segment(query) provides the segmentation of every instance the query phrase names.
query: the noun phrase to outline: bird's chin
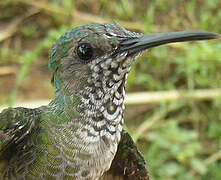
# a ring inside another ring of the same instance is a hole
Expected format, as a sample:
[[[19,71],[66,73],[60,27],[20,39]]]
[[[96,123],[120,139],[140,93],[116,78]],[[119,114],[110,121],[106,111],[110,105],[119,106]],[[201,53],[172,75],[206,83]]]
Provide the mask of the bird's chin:
[[[142,52],[135,52],[137,53],[132,53],[127,55],[127,57],[125,61],[127,63],[128,61],[128,66],[132,66],[133,62],[140,56]]]

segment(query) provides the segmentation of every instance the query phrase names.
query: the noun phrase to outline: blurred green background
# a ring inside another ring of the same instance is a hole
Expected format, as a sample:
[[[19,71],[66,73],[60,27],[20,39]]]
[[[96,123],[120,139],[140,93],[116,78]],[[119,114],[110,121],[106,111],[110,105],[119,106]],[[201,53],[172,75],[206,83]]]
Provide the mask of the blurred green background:
[[[5,0],[0,2],[0,104],[12,104],[16,101],[22,101],[53,98],[53,88],[50,83],[51,75],[47,68],[48,52],[54,41],[62,34],[75,26],[91,23],[116,22],[134,31],[146,33],[193,29],[207,30],[221,34],[221,1],[217,0],[166,0],[110,0],[32,0]],[[126,109],[126,127],[135,140],[139,148],[145,156],[151,179],[156,180],[170,180],[174,179],[187,180],[201,180],[221,179],[221,97],[206,100],[184,99],[175,101],[132,105],[128,105]],[[127,93],[145,91],[183,90],[212,89],[221,88],[221,40],[175,44],[154,48],[145,53],[137,60],[130,73],[127,85]]]

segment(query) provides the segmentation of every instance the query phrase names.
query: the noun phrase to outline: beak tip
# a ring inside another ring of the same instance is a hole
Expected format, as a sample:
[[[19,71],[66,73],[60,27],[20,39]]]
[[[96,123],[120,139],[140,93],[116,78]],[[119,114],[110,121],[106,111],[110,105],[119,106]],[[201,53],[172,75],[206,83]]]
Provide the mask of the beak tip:
[[[214,33],[215,36],[214,37],[215,39],[219,39],[221,36],[220,34],[218,34]]]
[[[211,39],[219,39],[221,37],[220,34],[214,33],[209,33],[208,38]]]

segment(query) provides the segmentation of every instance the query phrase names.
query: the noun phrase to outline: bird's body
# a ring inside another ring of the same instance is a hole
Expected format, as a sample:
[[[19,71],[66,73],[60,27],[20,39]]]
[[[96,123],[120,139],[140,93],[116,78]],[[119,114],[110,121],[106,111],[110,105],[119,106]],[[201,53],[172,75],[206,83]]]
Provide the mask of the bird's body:
[[[155,40],[156,36],[146,35],[131,32],[116,24],[92,24],[78,27],[66,33],[58,40],[55,43],[51,50],[49,58],[49,69],[53,72],[53,77],[52,81],[55,88],[55,97],[48,106],[44,106],[36,109],[14,108],[10,108],[4,111],[0,115],[0,170],[2,179],[53,179],[102,180],[117,179],[148,179],[145,163],[129,137],[122,131],[124,120],[124,108],[125,86],[127,76],[134,61],[141,51],[151,47],[170,42],[179,41],[210,39],[214,38],[215,34],[203,32],[193,33],[186,36],[182,33],[175,36],[164,39],[164,42],[159,44],[159,39]],[[133,156],[133,163],[127,162]],[[126,168],[127,165],[134,168]],[[129,141],[130,146],[126,147]],[[168,41],[172,39],[175,41]]]

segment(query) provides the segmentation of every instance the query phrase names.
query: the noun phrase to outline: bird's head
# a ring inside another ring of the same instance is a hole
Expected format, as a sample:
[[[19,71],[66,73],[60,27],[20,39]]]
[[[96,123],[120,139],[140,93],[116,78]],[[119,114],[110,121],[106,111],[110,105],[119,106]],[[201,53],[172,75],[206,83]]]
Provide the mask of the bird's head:
[[[196,40],[213,39],[217,37],[217,34],[200,31],[185,31],[166,33],[150,34],[146,35],[129,31],[117,24],[111,24],[108,23],[104,24],[96,24],[80,26],[69,31],[60,37],[55,43],[50,51],[49,60],[49,68],[52,72],[54,85],[57,91],[61,89],[66,93],[69,94],[75,93],[86,88],[90,92],[97,88],[103,92],[122,93],[124,90],[124,85],[126,81],[127,75],[136,56],[146,49],[164,44],[175,42],[190,41]]]
[[[126,40],[136,38],[142,35],[129,31],[117,24],[94,24],[88,25],[80,26],[69,31],[58,39],[53,46],[50,52],[49,68],[53,73],[53,78],[52,80],[56,89],[61,89],[68,93],[73,93],[90,86],[106,88],[104,86],[112,87],[119,80],[123,81],[131,66],[132,61],[126,61],[133,57],[136,53],[128,55],[128,51],[119,51],[122,46],[121,43]],[[103,85],[104,82],[108,84]]]

